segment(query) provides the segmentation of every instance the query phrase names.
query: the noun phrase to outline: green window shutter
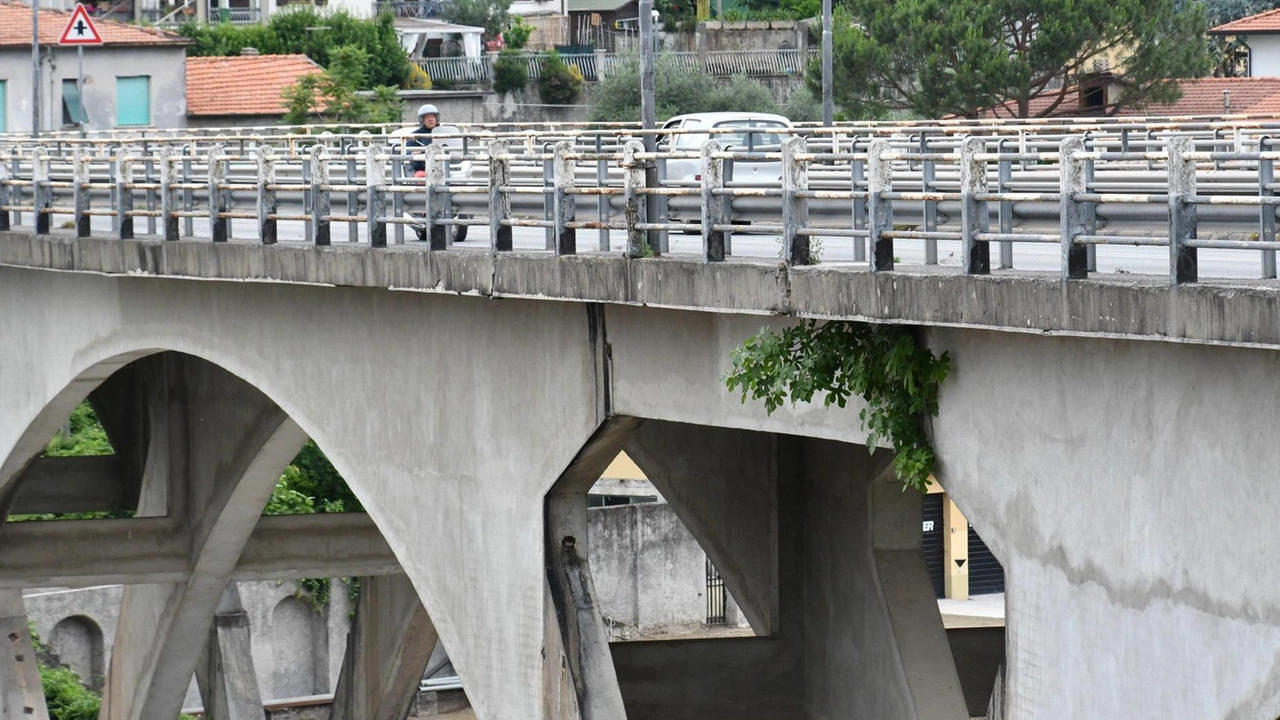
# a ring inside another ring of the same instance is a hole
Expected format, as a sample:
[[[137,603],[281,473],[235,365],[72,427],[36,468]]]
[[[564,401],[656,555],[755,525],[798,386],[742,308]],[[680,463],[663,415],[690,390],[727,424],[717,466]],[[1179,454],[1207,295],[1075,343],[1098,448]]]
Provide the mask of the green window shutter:
[[[151,125],[150,106],[150,77],[146,76],[116,77],[117,89],[116,105],[118,126]]]
[[[88,119],[83,107],[80,95],[80,90],[75,79],[64,79],[62,82],[63,124],[78,124],[87,123]]]

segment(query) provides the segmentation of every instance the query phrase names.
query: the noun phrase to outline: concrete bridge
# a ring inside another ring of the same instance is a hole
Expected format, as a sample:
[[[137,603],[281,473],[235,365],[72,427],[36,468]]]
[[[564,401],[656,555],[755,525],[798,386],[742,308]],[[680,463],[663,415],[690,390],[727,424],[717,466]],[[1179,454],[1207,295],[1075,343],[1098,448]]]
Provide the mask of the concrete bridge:
[[[1269,483],[1277,459],[1274,372],[1280,340],[1280,293],[1272,281],[1188,283],[1189,277],[1096,277],[808,265],[797,262],[660,258],[338,245],[181,242],[0,231],[0,494],[7,512],[137,508],[135,519],[0,527],[0,582],[7,586],[126,582],[102,717],[117,720],[175,717],[230,579],[355,574],[389,578],[367,594],[339,691],[342,717],[391,718],[423,650],[405,637],[441,638],[484,720],[644,718],[963,718],[966,709],[920,553],[920,498],[893,480],[886,451],[867,452],[855,404],[843,411],[801,406],[769,414],[723,389],[730,350],[760,327],[811,317],[911,324],[931,349],[951,353],[953,367],[930,430],[940,458],[939,479],[1007,569],[1007,668],[998,697],[1005,717],[1273,718],[1280,713],[1280,554],[1270,529],[1280,498]],[[584,492],[621,448],[639,463],[716,564],[757,637],[608,645],[593,586]],[[321,446],[368,510],[368,517],[259,518],[276,478],[308,436]],[[119,456],[76,469],[37,458],[47,440],[85,396],[99,408]],[[7,718],[25,701],[16,654],[0,658]],[[6,631],[21,644],[20,608],[9,602]]]

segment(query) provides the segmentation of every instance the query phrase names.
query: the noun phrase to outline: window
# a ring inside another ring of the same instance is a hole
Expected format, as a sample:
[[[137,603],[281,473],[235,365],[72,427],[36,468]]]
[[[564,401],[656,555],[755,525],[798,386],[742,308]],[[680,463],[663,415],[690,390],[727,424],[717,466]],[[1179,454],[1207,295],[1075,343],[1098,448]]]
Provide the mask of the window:
[[[117,126],[135,126],[151,124],[150,107],[150,76],[134,76],[132,77],[117,77],[117,95],[116,99],[117,121]]]
[[[7,132],[7,118],[6,114],[7,106],[6,81],[0,79],[0,132]]]
[[[63,79],[62,84],[62,125],[75,125],[87,122],[87,117],[83,108],[79,87],[76,79]]]

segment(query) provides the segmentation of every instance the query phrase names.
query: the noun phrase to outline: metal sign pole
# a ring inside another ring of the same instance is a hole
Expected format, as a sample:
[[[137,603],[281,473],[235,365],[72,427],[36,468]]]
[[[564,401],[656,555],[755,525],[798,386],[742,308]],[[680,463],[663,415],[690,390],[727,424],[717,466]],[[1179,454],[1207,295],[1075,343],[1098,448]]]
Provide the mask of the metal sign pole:
[[[821,56],[822,98],[823,126],[830,127],[833,123],[833,35],[832,0],[822,0],[823,23]]]
[[[38,137],[40,129],[40,87],[41,83],[39,37],[39,0],[31,0],[33,37],[32,48],[33,92],[32,103],[32,137]]]
[[[87,117],[84,112],[84,98],[83,81],[84,77],[83,72],[83,45],[77,45],[77,94],[81,112],[81,119],[78,123],[82,138],[85,133],[85,121]]]

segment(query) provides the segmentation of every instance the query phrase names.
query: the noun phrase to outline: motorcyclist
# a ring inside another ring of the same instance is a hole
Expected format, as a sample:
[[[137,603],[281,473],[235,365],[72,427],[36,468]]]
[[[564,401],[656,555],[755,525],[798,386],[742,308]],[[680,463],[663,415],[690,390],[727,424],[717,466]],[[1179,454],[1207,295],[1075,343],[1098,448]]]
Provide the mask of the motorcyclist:
[[[411,154],[418,152],[413,148],[424,148],[431,144],[432,140],[430,135],[439,124],[440,112],[434,104],[422,104],[418,110],[419,127],[414,130],[409,140],[405,143],[406,151]],[[425,177],[425,160],[413,160],[410,169],[415,177]]]

